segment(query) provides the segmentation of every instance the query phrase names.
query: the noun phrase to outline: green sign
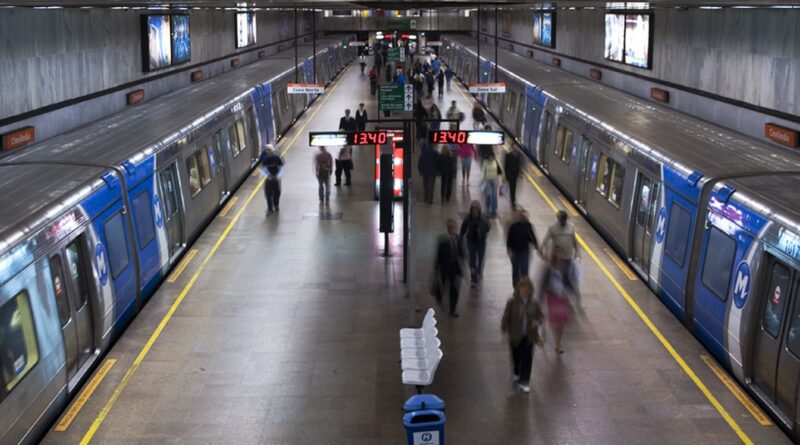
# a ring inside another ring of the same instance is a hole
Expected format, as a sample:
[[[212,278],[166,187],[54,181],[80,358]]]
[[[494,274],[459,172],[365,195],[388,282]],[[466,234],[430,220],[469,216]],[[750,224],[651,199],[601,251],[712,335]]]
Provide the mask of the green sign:
[[[378,85],[378,106],[380,111],[402,111],[410,109],[410,105],[413,104],[413,92],[412,85],[388,84],[386,85]]]
[[[405,30],[412,29],[411,23],[409,19],[398,19],[388,18],[388,28],[395,30]]]
[[[392,47],[394,48],[388,48],[387,55],[387,62],[398,62],[402,60],[401,53],[401,48],[397,47]]]

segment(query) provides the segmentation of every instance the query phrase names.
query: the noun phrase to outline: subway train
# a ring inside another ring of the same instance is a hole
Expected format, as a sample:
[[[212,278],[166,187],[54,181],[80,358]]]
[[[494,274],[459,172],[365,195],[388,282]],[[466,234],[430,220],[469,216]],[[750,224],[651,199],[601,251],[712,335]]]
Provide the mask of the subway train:
[[[800,254],[800,204],[796,194],[800,187],[800,156],[795,151],[756,140],[513,53],[502,50],[497,81],[506,82],[507,94],[479,95],[480,100],[518,144],[632,268],[675,315],[766,409],[796,441],[800,440]],[[466,37],[450,36],[443,39],[440,55],[465,82],[488,82],[495,64],[481,59],[480,78],[476,71],[477,57]]]
[[[188,247],[256,165],[262,147],[283,135],[314,98],[287,94],[287,83],[294,82],[297,68],[301,82],[314,80],[310,47],[300,47],[301,63],[295,67],[294,50],[280,52],[263,60],[182,89],[88,125],[0,158],[0,295],[0,444],[35,443],[64,409],[84,379],[151,296]],[[356,56],[349,37],[318,39],[317,82],[328,83]]]

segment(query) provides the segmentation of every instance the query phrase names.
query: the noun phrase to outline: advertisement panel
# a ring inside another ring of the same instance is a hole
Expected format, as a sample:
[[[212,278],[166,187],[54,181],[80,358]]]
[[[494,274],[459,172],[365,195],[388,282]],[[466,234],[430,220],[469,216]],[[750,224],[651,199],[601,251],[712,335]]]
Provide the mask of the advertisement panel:
[[[151,15],[145,17],[146,23],[147,59],[146,71],[151,71],[170,66],[172,64],[171,37],[171,29],[170,16],[166,15]]]
[[[534,44],[551,48],[555,48],[555,12],[551,11],[535,11],[533,17],[533,42]]]
[[[605,14],[605,45],[604,58],[619,62],[624,62],[625,30],[624,15],[620,14]]]
[[[649,65],[649,48],[650,26],[650,16],[645,14],[629,14],[625,16],[625,63],[646,69]]]
[[[189,15],[172,15],[172,63],[177,64],[188,62],[191,60],[191,49],[190,30]]]
[[[256,18],[254,13],[250,12],[236,13],[237,37],[237,42],[236,47],[241,48],[255,44],[257,40],[256,29]]]

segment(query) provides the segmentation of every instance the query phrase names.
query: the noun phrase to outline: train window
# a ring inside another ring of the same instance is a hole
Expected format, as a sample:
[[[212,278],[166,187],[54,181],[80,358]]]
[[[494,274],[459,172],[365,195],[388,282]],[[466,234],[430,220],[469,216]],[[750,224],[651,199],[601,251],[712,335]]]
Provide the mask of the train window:
[[[123,218],[121,212],[118,211],[105,222],[104,227],[107,247],[108,257],[113,278],[116,279],[129,264],[129,255]]]
[[[790,319],[790,324],[786,342],[789,350],[797,357],[800,357],[800,304],[798,298],[800,298],[800,286],[797,286],[795,292],[793,313]]]
[[[192,154],[187,158],[186,162],[188,174],[190,191],[191,196],[194,197],[202,190],[202,186],[200,178],[196,155]]]
[[[710,230],[703,268],[702,277],[702,283],[719,298],[724,301],[727,299],[730,277],[736,250],[736,245],[735,240],[717,228],[713,226]]]
[[[245,130],[243,121],[239,118],[235,123],[235,131],[237,135],[238,145],[238,152],[235,153],[234,156],[238,156],[238,154],[247,149],[247,141],[245,135]]]
[[[772,270],[770,276],[769,286],[764,300],[766,305],[762,319],[762,327],[772,338],[777,338],[781,325],[783,313],[788,295],[789,278],[790,274],[787,267],[779,263],[775,262],[772,266]]]
[[[517,100],[516,93],[512,91],[511,90],[508,97],[509,99],[507,103],[507,111],[512,113],[515,109]]]
[[[32,313],[29,298],[27,291],[22,291],[13,298],[0,306],[0,376],[3,386],[0,395],[12,391],[15,387],[36,364],[39,359],[39,353]]]
[[[596,191],[600,193],[604,197],[608,197],[608,189],[610,188],[613,166],[613,161],[605,154],[601,154],[598,173],[596,181]]]
[[[564,145],[565,133],[567,132],[566,128],[559,124],[557,128],[557,133],[556,142],[554,146],[554,152],[558,158],[562,158],[563,148],[564,150]]]
[[[563,145],[561,151],[561,160],[567,165],[571,164],[570,163],[572,152],[573,132],[567,129],[563,140]]]
[[[543,143],[542,148],[543,152],[549,140],[551,127],[552,127],[552,122],[553,118],[551,113],[548,111],[544,111],[545,117],[541,135],[541,139]]]
[[[623,187],[624,183],[625,169],[622,165],[612,161],[613,166],[611,184],[610,192],[608,198],[609,202],[618,209],[620,208]]]
[[[201,182],[203,187],[207,186],[211,181],[211,171],[210,167],[209,154],[207,145],[203,144],[201,147],[201,149],[197,155],[199,159],[199,168]]]
[[[88,296],[87,291],[88,287],[87,278],[87,273],[85,273],[85,257],[83,250],[84,237],[81,235],[70,243],[65,250],[68,269],[72,281],[75,287],[75,307],[79,309],[83,307],[88,302]]]
[[[252,137],[252,143],[251,147],[256,147],[258,139],[258,131],[256,123],[256,119],[254,110],[253,106],[247,109],[246,113],[248,121],[247,123]]]
[[[676,203],[673,203],[670,212],[670,216],[665,243],[665,250],[667,254],[679,267],[683,267],[686,249],[691,221],[691,217],[688,211]]]
[[[144,190],[133,199],[134,212],[140,249],[142,249],[150,243],[155,237],[155,230],[153,217],[151,200],[147,190]]]
[[[649,178],[645,176],[641,176],[641,182],[639,196],[639,201],[637,207],[636,224],[641,227],[645,227],[647,219],[649,202],[650,202],[651,186],[651,182]]]
[[[63,268],[60,255],[55,255],[50,258],[50,269],[56,304],[61,325],[63,327],[67,325],[71,318],[71,309],[69,304],[66,287],[66,283],[64,277]]]
[[[651,195],[649,213],[649,223],[646,227],[646,231],[648,234],[652,234],[652,231],[655,224],[656,216],[656,211],[658,207],[657,203],[659,190],[659,183],[653,180],[650,195]]]

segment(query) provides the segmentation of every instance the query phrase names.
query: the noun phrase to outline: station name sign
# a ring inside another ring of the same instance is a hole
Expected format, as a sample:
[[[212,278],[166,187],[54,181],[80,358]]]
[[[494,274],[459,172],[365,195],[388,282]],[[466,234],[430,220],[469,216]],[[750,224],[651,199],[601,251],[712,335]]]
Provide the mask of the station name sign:
[[[2,135],[1,141],[2,151],[8,151],[13,150],[29,144],[35,141],[35,128],[30,125]]]
[[[789,147],[794,148],[798,146],[800,141],[798,135],[798,131],[773,124],[767,123],[765,126],[765,137],[773,141]]]
[[[288,94],[320,94],[324,93],[325,89],[325,84],[311,84],[289,83],[287,89]]]
[[[469,86],[469,92],[472,94],[495,93],[506,93],[506,82],[498,82],[496,83],[471,83]]]

